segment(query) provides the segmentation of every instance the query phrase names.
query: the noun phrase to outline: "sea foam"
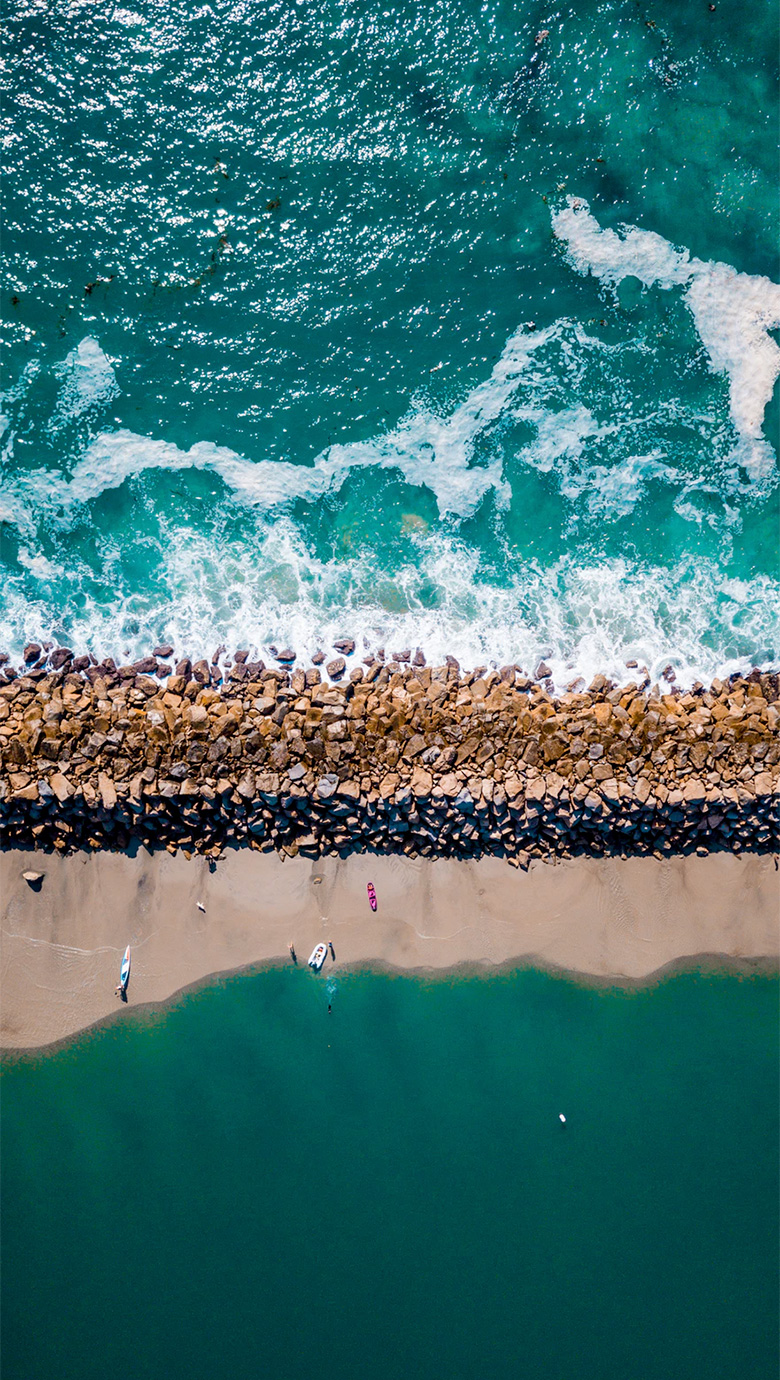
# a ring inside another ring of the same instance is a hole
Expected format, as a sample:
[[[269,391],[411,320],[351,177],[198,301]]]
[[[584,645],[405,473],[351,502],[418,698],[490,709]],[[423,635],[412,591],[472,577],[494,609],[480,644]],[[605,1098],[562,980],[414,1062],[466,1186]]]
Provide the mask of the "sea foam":
[[[113,366],[95,338],[89,336],[82,339],[76,348],[70,352],[62,363],[55,367],[55,373],[60,381],[60,385],[55,414],[55,423],[76,419],[92,409],[103,406],[117,395],[119,391]]]
[[[731,265],[692,258],[686,249],[678,250],[654,232],[631,226],[621,227],[622,233],[601,227],[584,200],[568,196],[566,206],[552,213],[553,232],[566,247],[571,266],[583,274],[590,272],[603,283],[615,286],[629,275],[638,278],[645,287],[685,287],[684,297],[714,371],[728,375],[731,416],[739,438],[736,459],[756,481],[769,475],[775,467],[774,451],[761,433],[764,415],[780,370],[780,349],[768,332],[780,328],[780,285],[765,277],[738,273]]]
[[[744,501],[765,490],[771,450],[760,434],[764,397],[780,354],[769,336],[773,298],[763,281],[694,260],[649,230],[603,231],[584,204],[572,201],[552,222],[574,267],[612,285],[631,273],[647,285],[683,289],[713,367],[729,375],[731,423],[716,395],[644,399],[628,382],[660,346],[640,338],[609,345],[566,317],[541,330],[525,325],[511,334],[486,377],[444,416],[421,397],[394,428],[366,440],[332,446],[305,463],[246,458],[228,447],[201,440],[188,448],[125,428],[106,430],[100,413],[118,389],[114,367],[96,340],[88,336],[58,367],[57,415],[84,418],[91,434],[69,474],[45,467],[9,473],[0,515],[22,538],[5,590],[0,644],[18,652],[27,640],[57,640],[119,659],[144,654],[155,641],[172,639],[181,652],[210,654],[218,644],[249,646],[266,658],[268,645],[292,644],[303,659],[345,633],[365,636],[365,648],[419,646],[434,663],[453,653],[465,665],[518,662],[530,670],[544,657],[558,686],[601,671],[626,679],[626,660],[637,660],[655,673],[671,662],[681,683],[774,662],[780,648],[780,589],[767,575],[737,585],[713,559],[682,557],[671,561],[606,558],[590,540],[550,562],[516,558],[508,524],[524,467],[550,478],[574,522],[618,522],[641,504],[651,484],[678,518],[713,526],[724,543],[739,524]],[[297,500],[333,502],[352,473],[381,469],[434,495],[441,522],[405,538],[402,554],[382,548],[318,557],[305,522],[290,511]],[[213,473],[226,489],[197,525],[137,490],[130,493],[130,529],[89,510],[101,496],[155,472],[185,473],[191,470]],[[493,534],[506,558],[497,565],[464,526],[489,499]],[[87,556],[64,533],[78,522],[92,531]],[[143,529],[135,529],[131,506],[141,496],[147,505]],[[240,515],[240,530],[225,542],[221,524]],[[15,406],[32,380],[26,377],[16,389]],[[737,467],[749,456],[747,483]]]
[[[68,475],[50,469],[26,470],[5,480],[0,516],[28,539],[40,515],[68,520],[101,495],[152,472],[207,471],[220,479],[234,500],[251,511],[271,513],[303,500],[312,503],[338,494],[350,474],[363,470],[392,471],[405,483],[433,493],[441,520],[461,522],[472,517],[489,495],[499,511],[508,509],[513,499],[512,472],[523,466],[553,475],[563,499],[588,517],[615,519],[631,513],[652,479],[673,487],[676,512],[693,521],[702,520],[688,494],[709,483],[725,501],[745,487],[740,483],[732,434],[730,446],[722,444],[717,418],[689,411],[675,399],[655,400],[638,411],[614,406],[615,389],[622,384],[621,365],[630,353],[641,359],[651,348],[637,340],[610,347],[576,322],[562,318],[540,331],[524,325],[510,336],[489,374],[446,416],[418,398],[395,427],[368,439],[329,446],[307,463],[262,459],[250,460],[226,446],[200,440],[188,448],[125,428],[97,431]],[[61,365],[71,416],[112,399],[116,386],[113,370],[97,343],[87,338]],[[695,450],[707,438],[706,464],[716,460],[717,480],[670,459],[650,433],[655,422],[661,430],[671,421],[684,427]],[[514,447],[494,443],[502,428],[520,422],[534,430],[534,439]],[[749,467],[753,486],[772,468],[772,453],[766,441],[738,432],[740,444],[766,448],[770,462]],[[659,237],[636,232],[644,248],[647,275],[656,253],[668,269],[671,251],[655,250]],[[585,244],[595,239],[599,272],[606,276],[608,257],[598,235],[586,224]],[[560,375],[581,400],[564,403]],[[584,381],[595,369],[598,387]],[[616,251],[610,273],[624,258]]]
[[[24,478],[27,496],[42,507],[66,509],[86,503],[146,471],[200,469],[216,474],[242,503],[266,512],[301,499],[314,500],[338,491],[351,471],[366,468],[396,470],[409,485],[426,487],[435,495],[440,516],[471,517],[486,494],[493,491],[499,504],[506,506],[511,495],[499,457],[484,467],[472,464],[476,439],[500,416],[520,384],[531,355],[551,338],[555,328],[534,332],[521,328],[508,341],[487,380],[476,386],[448,417],[441,418],[423,405],[413,408],[394,430],[363,442],[333,446],[316,456],[311,465],[265,460],[249,461],[229,448],[201,440],[185,451],[174,444],[124,429],[98,434],[68,478],[45,471]],[[94,341],[84,341],[65,363],[75,370],[88,360],[91,368],[83,375],[76,373],[77,400],[98,401],[100,387],[108,388],[108,376],[98,368],[98,356],[105,359]],[[7,512],[19,522],[19,492],[14,503],[6,497]]]
[[[479,553],[454,535],[435,534],[419,538],[414,559],[379,570],[370,558],[315,559],[299,528],[286,516],[270,524],[260,519],[243,543],[226,546],[191,528],[170,527],[160,545],[158,571],[153,589],[110,588],[116,553],[109,539],[104,543],[105,582],[96,583],[94,572],[72,561],[48,587],[42,569],[34,595],[24,574],[9,579],[0,624],[0,645],[18,648],[27,640],[65,640],[75,649],[125,659],[146,654],[156,640],[172,640],[179,654],[210,656],[218,646],[245,647],[268,661],[270,645],[292,645],[302,662],[346,634],[357,638],[356,663],[368,651],[422,647],[433,665],[454,654],[464,667],[517,663],[532,671],[543,657],[558,688],[601,671],[623,682],[635,675],[624,663],[635,659],[656,679],[670,662],[680,685],[748,669],[755,663],[772,667],[780,641],[780,589],[768,576],[740,582],[726,578],[715,561],[685,560],[672,567],[648,566],[625,558],[590,562],[567,556],[548,567],[529,561],[502,586],[490,581],[480,568]],[[80,590],[79,604],[68,609],[66,623],[56,593],[61,583]]]

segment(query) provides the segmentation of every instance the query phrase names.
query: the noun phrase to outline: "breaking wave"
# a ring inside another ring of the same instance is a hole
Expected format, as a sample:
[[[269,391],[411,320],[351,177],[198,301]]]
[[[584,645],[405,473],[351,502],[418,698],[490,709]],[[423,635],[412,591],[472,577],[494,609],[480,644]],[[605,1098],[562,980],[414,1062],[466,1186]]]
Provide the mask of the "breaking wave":
[[[432,662],[454,653],[463,665],[548,662],[558,686],[600,670],[625,679],[627,659],[647,665],[653,676],[671,662],[681,683],[775,661],[780,649],[780,586],[767,575],[738,581],[726,569],[730,545],[751,505],[765,497],[777,479],[774,452],[761,431],[766,404],[780,370],[780,351],[769,333],[780,323],[780,287],[717,263],[703,263],[646,229],[603,230],[584,202],[571,198],[551,219],[570,266],[612,290],[630,276],[648,289],[679,290],[708,358],[649,399],[644,375],[665,344],[636,329],[611,344],[567,316],[539,329],[529,322],[512,333],[486,377],[447,411],[417,397],[397,425],[369,439],[331,446],[304,463],[251,458],[205,440],[186,447],[107,424],[106,409],[121,394],[121,365],[90,335],[53,368],[52,433],[80,427],[70,466],[13,468],[13,428],[8,430],[0,517],[14,533],[0,620],[1,645],[18,652],[26,640],[54,639],[117,658],[143,654],[155,640],[173,640],[181,652],[210,654],[218,647],[292,645],[303,659],[346,633],[363,639],[365,648],[422,647]],[[384,540],[380,521],[362,505],[351,520],[372,537],[349,551],[323,546],[306,511],[338,517],[354,499],[348,479],[373,473],[391,485],[396,541]],[[193,475],[200,472],[219,482],[196,516],[152,484],[156,475]],[[693,538],[690,554],[680,554],[680,541],[648,558],[635,550],[651,507],[658,522],[687,524]],[[536,551],[531,539],[546,489],[531,486],[534,478],[554,489],[563,537],[556,550]],[[432,494],[438,517],[403,512],[408,488]],[[8,394],[9,410],[18,414],[37,371],[31,369]],[[105,510],[106,497],[125,489],[124,508]],[[715,545],[704,551],[695,542],[708,527]],[[611,546],[603,539],[610,527],[626,536]],[[727,409],[718,375],[728,379]]]
[[[22,576],[8,582],[0,626],[0,643],[8,647],[29,639],[67,640],[74,648],[125,659],[146,654],[155,641],[171,640],[180,654],[212,655],[219,647],[244,647],[265,658],[271,645],[291,645],[302,661],[346,635],[357,638],[356,662],[368,651],[422,648],[434,665],[455,654],[464,667],[518,663],[531,671],[544,658],[558,687],[600,671],[624,681],[632,677],[626,661],[638,661],[655,679],[670,662],[680,685],[774,662],[780,642],[780,590],[767,576],[745,581],[725,578],[717,563],[686,560],[671,568],[645,566],[624,558],[588,563],[567,556],[551,566],[529,563],[505,585],[489,582],[480,571],[478,553],[454,536],[439,534],[418,539],[415,560],[379,572],[372,558],[317,560],[293,522],[284,518],[265,528],[260,523],[244,545],[227,551],[193,529],[172,529],[160,550],[155,589],[121,591],[110,603],[105,585],[92,592],[95,573],[74,563],[58,570],[58,579],[81,591],[80,603],[64,613],[45,591],[49,572],[39,571],[39,597],[30,599]]]

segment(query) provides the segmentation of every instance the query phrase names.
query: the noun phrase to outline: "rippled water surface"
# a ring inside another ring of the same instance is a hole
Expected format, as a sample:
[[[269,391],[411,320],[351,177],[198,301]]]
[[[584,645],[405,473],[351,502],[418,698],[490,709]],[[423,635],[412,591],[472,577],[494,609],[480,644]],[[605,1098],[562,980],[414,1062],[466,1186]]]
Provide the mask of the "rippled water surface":
[[[17,1],[8,8],[8,108],[16,118],[6,146],[5,412],[0,640],[14,648],[43,635],[121,658],[167,636],[189,651],[290,641],[302,654],[341,633],[459,654],[464,661],[551,658],[558,682],[638,656],[657,670],[671,659],[682,678],[780,654],[777,451],[780,296],[777,287],[777,6],[694,3],[661,12],[638,3],[532,4],[294,4],[42,4]]]

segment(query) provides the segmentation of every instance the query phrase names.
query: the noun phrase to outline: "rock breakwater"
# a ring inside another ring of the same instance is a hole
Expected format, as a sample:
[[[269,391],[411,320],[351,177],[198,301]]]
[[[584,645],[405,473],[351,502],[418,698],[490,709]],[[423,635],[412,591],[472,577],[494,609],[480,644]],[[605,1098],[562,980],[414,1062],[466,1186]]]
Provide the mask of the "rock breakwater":
[[[207,662],[161,664],[171,647],[127,667],[32,646],[20,671],[8,669],[0,686],[0,826],[4,845],[58,850],[149,847],[219,856],[226,847],[242,845],[313,857],[368,848],[424,856],[503,856],[523,867],[533,857],[778,849],[780,685],[778,675],[756,672],[685,692],[651,685],[641,672],[633,684],[616,686],[603,678],[560,695],[514,666],[462,674],[454,661],[442,667],[381,661],[346,672],[343,656],[329,665],[332,683],[316,667],[268,669],[238,652],[228,673]]]

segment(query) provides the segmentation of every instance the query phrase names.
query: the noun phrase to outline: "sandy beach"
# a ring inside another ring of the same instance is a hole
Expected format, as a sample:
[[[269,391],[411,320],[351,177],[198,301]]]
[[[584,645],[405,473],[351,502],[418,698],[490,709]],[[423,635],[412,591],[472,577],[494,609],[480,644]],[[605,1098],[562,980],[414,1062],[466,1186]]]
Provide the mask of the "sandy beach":
[[[447,970],[462,965],[489,967],[514,963],[567,970],[593,980],[634,983],[649,979],[670,964],[707,955],[707,962],[775,963],[780,953],[780,877],[773,856],[719,854],[669,859],[584,859],[556,865],[535,862],[526,874],[492,858],[466,862],[355,855],[347,859],[287,859],[240,850],[230,854],[211,871],[207,860],[141,852],[136,857],[107,853],[63,858],[10,851],[0,855],[2,910],[0,1023],[2,1048],[33,1048],[58,1041],[107,1018],[124,1019],[140,1006],[159,1002],[215,973],[271,962],[289,962],[288,943],[293,941],[301,965],[319,940],[332,940],[338,966],[386,965],[409,970]],[[126,1006],[113,995],[125,944],[132,944],[132,977]],[[45,873],[39,890],[33,890],[21,874],[31,867]],[[375,915],[367,904],[366,881],[374,880],[380,903]]]

